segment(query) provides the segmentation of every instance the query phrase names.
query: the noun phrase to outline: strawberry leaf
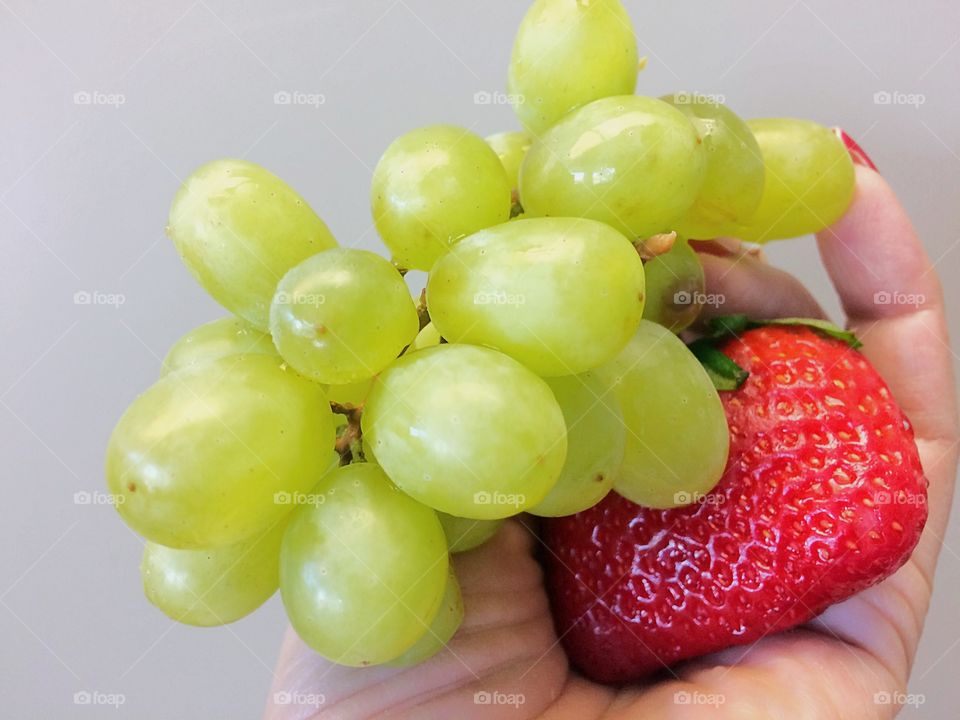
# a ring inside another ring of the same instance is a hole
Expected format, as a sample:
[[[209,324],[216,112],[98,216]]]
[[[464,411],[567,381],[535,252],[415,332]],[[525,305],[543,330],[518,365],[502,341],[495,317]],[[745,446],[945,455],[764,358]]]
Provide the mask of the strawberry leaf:
[[[765,325],[805,326],[816,330],[830,337],[844,342],[854,349],[860,348],[862,344],[853,332],[842,329],[829,321],[805,318],[781,318],[783,319],[768,320],[756,323],[756,326]]]
[[[712,338],[704,338],[690,344],[689,349],[695,355],[702,365],[718,391],[730,391],[738,389],[750,374],[717,348]]]

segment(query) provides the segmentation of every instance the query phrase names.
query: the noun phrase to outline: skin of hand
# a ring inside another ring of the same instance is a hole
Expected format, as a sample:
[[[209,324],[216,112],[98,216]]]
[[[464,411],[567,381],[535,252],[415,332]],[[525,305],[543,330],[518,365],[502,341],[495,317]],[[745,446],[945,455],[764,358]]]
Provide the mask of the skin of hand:
[[[270,720],[383,717],[578,720],[636,718],[849,719],[893,717],[898,707],[875,702],[875,693],[904,693],[931,596],[934,572],[948,518],[958,461],[958,424],[953,371],[940,284],[903,208],[877,172],[858,166],[856,196],[848,212],[838,223],[818,235],[819,252],[842,302],[848,325],[862,339],[864,352],[890,386],[895,398],[913,423],[922,462],[929,482],[930,516],[920,542],[909,562],[887,580],[833,607],[803,627],[682,664],[663,677],[623,689],[592,684],[571,670],[554,630],[535,554],[545,552],[526,518],[510,520],[486,546],[452,558],[462,587],[466,613],[461,629],[446,649],[418,667],[357,669],[338,666],[316,655],[289,629],[282,647],[265,715]],[[710,292],[726,296],[720,314],[744,312],[754,317],[823,316],[819,305],[797,280],[753,255],[715,248],[702,256]],[[876,292],[913,294],[922,300],[917,306],[877,303]],[[723,700],[715,704],[677,704],[673,698],[679,690]],[[476,704],[474,692],[501,693],[519,700],[516,704]],[[314,704],[278,703],[278,699],[313,698]]]

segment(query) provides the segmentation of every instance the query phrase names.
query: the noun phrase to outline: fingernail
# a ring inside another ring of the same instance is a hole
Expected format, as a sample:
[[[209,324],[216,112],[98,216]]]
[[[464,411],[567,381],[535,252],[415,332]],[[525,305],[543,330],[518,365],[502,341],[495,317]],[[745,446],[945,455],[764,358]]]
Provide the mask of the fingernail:
[[[833,127],[833,132],[844,144],[854,163],[863,166],[867,167],[875,171],[879,172],[876,166],[869,156],[852,137],[839,127]]]

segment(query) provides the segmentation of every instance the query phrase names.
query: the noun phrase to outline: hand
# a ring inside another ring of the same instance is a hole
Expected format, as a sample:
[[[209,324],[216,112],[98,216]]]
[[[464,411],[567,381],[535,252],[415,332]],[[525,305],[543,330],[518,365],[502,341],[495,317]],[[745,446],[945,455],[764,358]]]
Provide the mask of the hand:
[[[904,693],[930,599],[934,571],[948,517],[958,458],[958,426],[953,374],[940,285],[902,207],[877,173],[859,166],[855,201],[843,219],[817,237],[821,256],[841,298],[850,325],[864,343],[863,351],[889,384],[896,399],[914,424],[920,454],[930,485],[930,518],[912,559],[889,579],[838,605],[797,631],[769,636],[753,645],[728,649],[675,668],[668,678],[619,690],[597,685],[572,672],[554,630],[535,553],[544,551],[525,517],[509,521],[488,545],[454,558],[467,616],[448,648],[419,667],[353,669],[335,665],[316,655],[288,630],[265,716],[273,720],[314,717],[361,718],[378,715],[424,718],[662,718],[877,718],[893,716],[897,707],[874,702],[875,693]],[[823,315],[821,308],[797,280],[750,255],[724,253],[703,255],[709,291],[727,297],[722,313],[744,312],[756,317]],[[723,698],[722,705],[677,705],[673,698],[678,689]],[[914,294],[922,299],[918,307],[876,303],[875,292]],[[523,700],[518,706],[475,704],[474,693],[483,691]],[[274,703],[277,692],[324,697],[318,706]]]

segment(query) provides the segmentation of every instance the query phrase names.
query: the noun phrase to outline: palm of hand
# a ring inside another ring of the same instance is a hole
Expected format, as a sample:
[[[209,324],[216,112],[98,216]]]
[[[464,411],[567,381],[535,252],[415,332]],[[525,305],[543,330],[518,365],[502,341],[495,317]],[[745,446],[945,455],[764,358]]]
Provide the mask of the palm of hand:
[[[420,718],[674,718],[868,718],[893,716],[897,706],[883,701],[904,691],[931,594],[933,574],[950,503],[957,460],[957,423],[952,378],[939,285],[904,213],[879,175],[859,170],[857,199],[845,218],[820,236],[821,252],[855,330],[864,342],[864,351],[885,378],[902,408],[914,423],[921,457],[930,485],[930,519],[912,559],[888,580],[831,608],[814,621],[792,632],[769,636],[752,645],[726,650],[673,669],[643,684],[617,689],[590,683],[571,670],[554,629],[536,553],[547,552],[523,519],[508,522],[495,538],[481,548],[454,558],[466,609],[464,624],[447,649],[418,667],[403,669],[377,667],[360,670],[338,666],[315,655],[290,630],[284,643],[266,716],[270,718],[405,716]],[[822,314],[817,304],[795,280],[751,257],[707,256],[703,258],[711,289],[726,294],[725,312],[746,312],[757,317]],[[902,308],[874,304],[874,292],[894,290],[926,297],[920,308]],[[276,692],[323,699],[323,704],[275,704]],[[488,693],[496,704],[484,704],[476,693]]]

